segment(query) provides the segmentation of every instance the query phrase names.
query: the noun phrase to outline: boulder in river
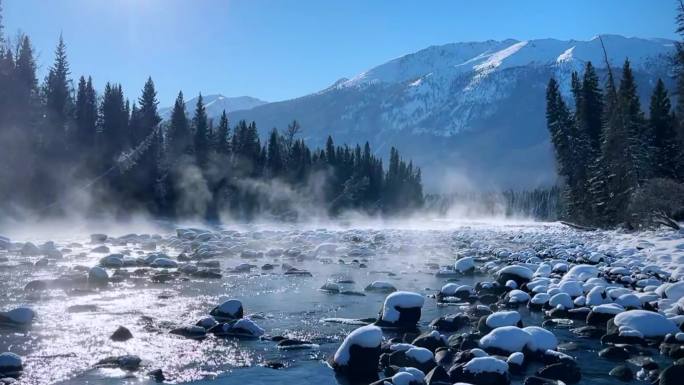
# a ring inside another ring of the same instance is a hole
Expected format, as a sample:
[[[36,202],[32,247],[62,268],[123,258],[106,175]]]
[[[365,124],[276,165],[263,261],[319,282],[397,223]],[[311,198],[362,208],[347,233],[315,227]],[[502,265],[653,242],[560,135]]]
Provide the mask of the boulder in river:
[[[34,311],[30,308],[26,307],[19,307],[6,312],[0,312],[0,323],[5,323],[18,326],[27,326],[31,324],[36,315]]]
[[[372,325],[367,325],[354,330],[347,336],[334,355],[331,361],[331,365],[335,371],[353,380],[364,381],[371,381],[377,378],[379,360],[381,351],[382,335],[382,330],[376,326]]]
[[[97,367],[118,368],[129,371],[134,371],[138,370],[142,361],[139,356],[133,355],[124,355],[120,356],[115,356],[106,358],[99,361],[96,364]]]
[[[581,379],[581,373],[576,364],[567,362],[560,362],[545,366],[537,371],[536,375],[540,377],[561,381],[567,384],[573,384],[578,383]]]
[[[618,365],[618,366],[612,369],[609,373],[610,376],[618,379],[622,381],[627,382],[631,381],[634,377],[633,371],[628,366],[624,365]]]
[[[23,369],[22,358],[18,355],[14,353],[10,352],[5,352],[0,354],[0,378],[5,377],[10,377],[14,378],[19,377]]]
[[[225,301],[218,306],[211,310],[210,315],[220,321],[229,320],[235,320],[243,318],[244,312],[243,307],[241,301],[234,299],[229,300]]]
[[[508,281],[512,280],[517,284],[517,288],[528,282],[532,279],[534,272],[530,269],[524,266],[518,265],[511,265],[503,268],[499,270],[496,274],[496,278],[498,283],[502,285],[506,285]]]
[[[439,331],[448,332],[455,332],[469,325],[471,320],[466,315],[462,314],[449,314],[440,317],[431,321],[430,326]]]
[[[464,364],[457,364],[449,370],[449,375],[452,382],[461,383],[467,383],[477,385],[506,385],[510,384],[509,369],[508,364],[504,361],[494,357],[476,357]]]
[[[129,329],[126,328],[120,325],[110,337],[111,340],[119,342],[123,342],[133,338],[133,336]]]
[[[421,316],[421,310],[424,303],[424,297],[418,293],[399,291],[387,296],[385,300],[376,325],[383,327],[392,327],[404,329],[415,329]]]
[[[397,290],[395,286],[388,282],[384,281],[375,281],[365,287],[365,291],[381,293],[391,293],[397,291]]]

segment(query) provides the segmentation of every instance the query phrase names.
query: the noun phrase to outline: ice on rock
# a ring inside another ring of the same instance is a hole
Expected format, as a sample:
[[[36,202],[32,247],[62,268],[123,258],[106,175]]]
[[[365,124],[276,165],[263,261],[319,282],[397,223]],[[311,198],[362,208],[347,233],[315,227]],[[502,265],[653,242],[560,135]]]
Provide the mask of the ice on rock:
[[[677,325],[671,320],[659,313],[643,310],[629,310],[616,315],[613,321],[618,328],[625,327],[635,330],[641,333],[644,337],[649,338],[663,337],[670,333],[675,333],[679,332]]]

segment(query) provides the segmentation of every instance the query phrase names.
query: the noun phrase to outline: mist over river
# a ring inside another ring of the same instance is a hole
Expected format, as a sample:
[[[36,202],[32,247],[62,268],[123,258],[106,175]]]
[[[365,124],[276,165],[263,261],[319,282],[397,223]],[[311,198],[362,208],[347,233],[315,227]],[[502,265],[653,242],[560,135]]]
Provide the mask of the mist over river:
[[[418,326],[421,332],[432,330],[429,322],[446,314],[467,313],[473,301],[438,302],[435,296],[447,282],[475,287],[478,282],[495,280],[495,272],[507,265],[519,263],[533,269],[541,263],[576,265],[589,262],[602,273],[612,266],[628,266],[630,276],[644,275],[665,282],[681,276],[684,234],[670,231],[631,234],[605,231],[581,232],[555,223],[475,221],[461,222],[426,220],[394,223],[366,222],[360,225],[328,223],[324,226],[252,225],[200,229],[166,224],[85,229],[79,226],[36,227],[33,235],[30,227],[7,229],[5,249],[0,243],[0,312],[27,305],[36,313],[32,323],[25,325],[0,323],[0,352],[14,352],[24,359],[20,384],[155,383],[152,372],[160,369],[166,382],[208,384],[324,384],[349,383],[327,364],[346,336],[366,319],[377,317],[387,293],[364,289],[374,281],[388,282],[398,290],[418,293],[426,297]],[[489,307],[519,311],[524,326],[543,325],[558,338],[558,350],[573,357],[579,364],[583,384],[615,384],[615,379],[606,375],[617,363],[596,354],[605,347],[598,339],[580,337],[571,330],[586,325],[584,320],[571,319],[549,323],[545,312],[499,302]],[[187,338],[170,331],[195,324],[228,298],[241,301],[245,315],[266,332],[259,338],[222,337],[209,333],[202,339]],[[663,368],[673,360],[659,353],[657,345],[646,345],[630,352],[629,364],[637,371],[644,360],[651,359]],[[129,355],[142,359],[134,370],[115,365],[104,365],[101,360]],[[461,257],[474,257],[475,274],[455,274],[453,264]],[[532,361],[523,374],[511,374],[512,383],[519,383],[544,365]],[[277,344],[277,336],[309,343],[299,349],[285,349]],[[109,338],[120,325],[129,330],[133,337],[121,342]],[[106,282],[95,284],[92,267],[101,264],[107,274]],[[477,329],[476,317],[471,325],[456,332],[441,332],[445,338]],[[643,294],[645,288],[634,282],[623,285]],[[385,340],[402,335],[388,329],[383,331]],[[648,265],[658,266],[658,274],[644,274]],[[123,265],[111,264],[111,255],[119,255]],[[592,260],[591,253],[601,253],[601,260]]]

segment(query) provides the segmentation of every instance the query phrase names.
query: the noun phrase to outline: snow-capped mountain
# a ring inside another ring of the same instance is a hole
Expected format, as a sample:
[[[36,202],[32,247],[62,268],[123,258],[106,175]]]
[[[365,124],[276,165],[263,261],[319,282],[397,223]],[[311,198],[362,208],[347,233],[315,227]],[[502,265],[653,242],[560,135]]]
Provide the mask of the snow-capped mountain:
[[[232,112],[229,116],[233,122],[239,119],[254,120],[264,132],[272,127],[283,127],[294,118],[300,121],[305,138],[314,145],[321,145],[329,134],[338,141],[353,144],[368,140],[379,153],[386,154],[391,145],[398,147],[403,156],[412,158],[423,170],[426,183],[431,190],[441,190],[456,187],[528,187],[552,183],[555,178],[553,159],[545,123],[545,87],[550,77],[556,77],[569,99],[571,73],[575,70],[581,71],[588,60],[592,62],[603,79],[607,74],[600,38],[586,41],[545,39],[523,41],[513,40],[457,43],[431,47],[390,61],[349,79],[341,79],[322,91],[295,99],[258,106],[249,110]],[[658,76],[671,83],[669,74],[674,42],[669,40],[632,38],[613,35],[602,35],[608,60],[618,79],[625,59],[629,58],[639,85],[642,101],[646,102]]]
[[[224,110],[228,113],[241,110],[246,110],[268,103],[262,100],[248,96],[231,97],[227,97],[220,94],[215,94],[203,96],[203,102],[205,105],[207,113],[209,117],[219,117]],[[186,110],[190,113],[194,111],[198,98],[196,97],[185,102]],[[165,120],[170,118],[172,107],[168,107],[160,109],[160,116]]]

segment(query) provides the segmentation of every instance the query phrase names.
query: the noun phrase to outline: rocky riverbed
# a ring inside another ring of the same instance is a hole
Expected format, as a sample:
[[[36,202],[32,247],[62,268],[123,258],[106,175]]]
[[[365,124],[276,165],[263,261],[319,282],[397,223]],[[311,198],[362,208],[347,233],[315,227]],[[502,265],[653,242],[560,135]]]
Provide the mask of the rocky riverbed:
[[[478,385],[559,383],[607,384],[619,381],[675,383],[684,367],[676,364],[684,355],[684,233],[669,231],[626,233],[602,231],[582,232],[554,224],[526,223],[421,223],[419,227],[402,225],[315,228],[254,226],[235,228],[165,228],[153,234],[81,233],[51,237],[0,236],[0,383],[51,384],[144,382],[274,384],[369,384],[473,383]]]

